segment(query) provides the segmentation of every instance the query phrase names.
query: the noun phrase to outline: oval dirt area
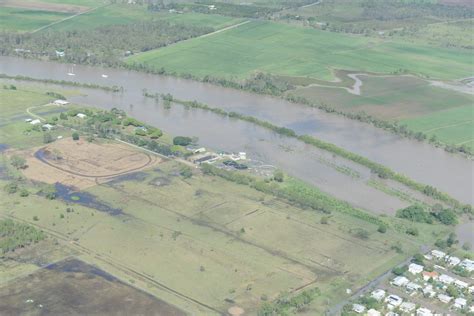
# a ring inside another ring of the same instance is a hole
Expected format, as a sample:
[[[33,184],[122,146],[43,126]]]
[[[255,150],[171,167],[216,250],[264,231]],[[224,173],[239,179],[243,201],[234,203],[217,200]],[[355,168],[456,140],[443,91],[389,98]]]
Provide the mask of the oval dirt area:
[[[75,141],[70,138],[57,141],[39,149],[35,149],[32,154],[27,158],[28,168],[23,171],[28,178],[48,183],[59,183],[80,188],[84,188],[92,186],[100,182],[107,182],[110,178],[122,175],[149,167],[160,161],[158,157],[136,149],[124,144],[113,142],[97,142]]]

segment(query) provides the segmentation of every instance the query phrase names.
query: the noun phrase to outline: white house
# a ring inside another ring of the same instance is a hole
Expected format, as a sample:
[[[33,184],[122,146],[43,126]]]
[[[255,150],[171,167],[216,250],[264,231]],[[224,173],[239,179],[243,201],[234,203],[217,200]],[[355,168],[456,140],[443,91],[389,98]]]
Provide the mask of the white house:
[[[378,311],[374,309],[371,309],[367,311],[367,316],[381,316],[381,313]]]
[[[371,292],[371,297],[378,301],[384,300],[383,299],[386,295],[386,294],[385,290],[379,289],[377,289]]]
[[[415,263],[411,263],[408,268],[408,271],[414,275],[422,272],[424,268],[423,266]]]
[[[392,311],[389,311],[389,312],[384,315],[386,316],[400,316],[400,315]]]
[[[386,297],[385,302],[392,306],[392,308],[389,307],[389,309],[392,309],[401,305],[403,301],[401,297],[400,297],[396,295],[392,294]]]
[[[445,258],[446,262],[451,266],[455,266],[457,265],[462,261],[457,257],[453,256],[449,256]]]
[[[365,310],[365,306],[364,306],[360,304],[353,304],[352,309],[355,312],[359,314],[363,313]]]
[[[29,122],[29,123],[33,125],[36,125],[41,123],[42,122],[38,119],[35,119]]]
[[[454,278],[453,278],[447,275],[443,274],[439,276],[439,281],[447,285],[449,285],[453,283],[455,281]]]
[[[442,302],[446,304],[450,302],[453,298],[453,297],[443,294],[438,294],[438,299]]]
[[[474,285],[472,286],[470,286],[469,289],[469,293],[474,295]]]
[[[423,294],[426,296],[431,298],[435,296],[436,294],[437,293],[433,290],[433,286],[430,284],[426,286],[423,290]]]
[[[69,104],[69,102],[65,100],[57,99],[59,100],[56,100],[52,103],[55,105],[63,106]]]
[[[82,113],[79,113],[75,116],[82,119],[83,119],[87,117],[87,115]]]
[[[411,292],[416,291],[422,289],[422,286],[414,282],[411,282],[406,285],[406,289]]]
[[[25,122],[29,123],[34,119],[28,118],[24,120],[26,121]]]
[[[441,259],[445,257],[446,255],[447,254],[439,250],[432,250],[431,253],[432,256],[438,259]]]
[[[400,287],[406,286],[410,281],[406,277],[402,276],[398,276],[394,278],[391,283],[392,285]]]
[[[467,306],[467,300],[463,298],[456,298],[454,302],[453,308],[454,306],[454,308],[463,309]]]
[[[467,288],[469,285],[469,284],[463,281],[459,280],[455,280],[454,283],[455,286],[462,290]]]
[[[469,259],[464,259],[460,264],[460,266],[469,272],[470,272],[474,271],[474,261]]]
[[[430,309],[419,307],[421,308],[418,308],[416,312],[416,316],[433,316],[433,314]]]
[[[409,313],[415,310],[416,306],[417,305],[411,302],[404,302],[400,305],[399,310],[405,313]]]

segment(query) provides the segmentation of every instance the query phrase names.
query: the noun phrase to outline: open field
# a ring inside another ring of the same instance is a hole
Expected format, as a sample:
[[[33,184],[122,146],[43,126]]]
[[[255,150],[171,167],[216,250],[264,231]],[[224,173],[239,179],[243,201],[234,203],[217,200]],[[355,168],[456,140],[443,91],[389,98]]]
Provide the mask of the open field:
[[[157,68],[163,67],[168,71],[174,71],[180,73],[189,73],[202,77],[206,75],[231,78],[246,78],[256,71],[262,71],[281,75],[306,76],[327,80],[333,79],[330,68],[383,73],[388,73],[404,69],[411,73],[443,79],[452,79],[470,76],[470,52],[465,50],[438,48],[398,42],[384,42],[384,40],[339,34],[304,28],[295,27],[269,22],[255,21],[213,36],[191,40],[129,58],[128,63],[141,63]]]
[[[25,153],[21,153],[21,155],[27,157],[28,168],[24,170],[24,175],[28,178],[34,180],[52,184],[59,183],[81,189],[95,185],[109,180],[114,177],[146,168],[152,167],[161,160],[156,156],[132,149],[128,146],[121,144],[112,142],[104,143],[93,143],[82,140],[75,141],[70,138],[66,138],[55,142],[47,146],[32,149]]]
[[[71,14],[60,12],[55,12],[36,10],[29,10],[20,8],[0,7],[0,30],[5,31],[18,31],[22,32],[31,31],[38,28],[60,20],[69,16]]]
[[[56,315],[106,314],[113,315],[122,314],[165,315],[182,316],[187,315],[177,308],[157,299],[150,295],[133,288],[125,284],[109,274],[97,268],[75,259],[68,259],[57,263],[49,265],[38,271],[19,280],[17,279],[7,286],[0,288],[0,309],[3,315],[47,314]]]

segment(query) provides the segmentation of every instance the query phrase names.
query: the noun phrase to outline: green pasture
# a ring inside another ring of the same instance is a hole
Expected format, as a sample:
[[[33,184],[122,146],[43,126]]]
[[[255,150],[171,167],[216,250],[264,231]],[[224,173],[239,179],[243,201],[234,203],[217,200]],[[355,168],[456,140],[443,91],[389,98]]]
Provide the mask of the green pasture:
[[[194,39],[131,57],[127,61],[131,63],[143,63],[151,67],[158,68],[164,67],[168,71],[174,71],[178,73],[189,73],[202,77],[206,75],[221,77],[243,79],[258,71],[262,71],[281,75],[304,76],[327,80],[333,79],[330,68],[383,73],[389,73],[404,69],[411,73],[445,79],[465,77],[470,75],[471,53],[464,50],[437,48],[400,42],[385,42],[379,39],[347,35],[260,21],[253,21],[240,27],[207,37]]]
[[[25,32],[32,31],[36,29],[67,17],[72,14],[67,13],[26,9],[20,8],[12,8],[0,6],[0,31],[14,31]]]
[[[437,112],[421,117],[412,119],[402,120],[402,123],[406,124],[411,129],[417,131],[421,131],[429,135],[433,135],[440,141],[450,144],[461,145],[463,144],[468,147],[474,148],[474,105],[472,104],[455,108]]]

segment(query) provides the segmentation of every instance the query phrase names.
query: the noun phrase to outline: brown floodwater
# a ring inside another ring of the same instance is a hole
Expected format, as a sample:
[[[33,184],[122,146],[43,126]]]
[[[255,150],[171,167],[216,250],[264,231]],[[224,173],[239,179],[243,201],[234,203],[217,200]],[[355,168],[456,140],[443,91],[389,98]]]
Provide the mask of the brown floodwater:
[[[120,103],[121,107],[128,106],[127,112],[150,123],[161,123],[160,127],[172,133],[186,134],[199,136],[202,142],[221,144],[228,147],[233,146],[237,150],[242,150],[243,142],[249,147],[262,148],[275,145],[263,145],[255,133],[249,132],[257,127],[247,126],[248,131],[240,137],[248,137],[245,141],[238,141],[230,128],[222,128],[229,123],[221,117],[200,111],[182,110],[184,113],[169,113],[161,112],[152,100],[144,100],[142,93],[143,89],[153,92],[170,93],[178,98],[186,100],[195,100],[228,110],[250,115],[271,122],[276,125],[288,127],[301,134],[309,134],[380,163],[419,182],[434,186],[465,203],[473,203],[473,186],[474,166],[473,161],[427,144],[403,138],[370,125],[302,105],[290,103],[281,99],[249,93],[188,80],[115,69],[106,69],[98,67],[74,66],[75,76],[69,76],[71,65],[8,57],[0,57],[0,73],[46,79],[65,80],[87,83],[122,86],[126,91],[122,94],[110,94],[107,105],[113,107]],[[305,159],[311,159],[312,153],[310,149],[300,144],[298,148],[302,157],[309,157],[299,160],[294,154],[289,157],[284,151],[268,152],[273,162],[290,165],[306,174],[314,167]],[[314,177],[321,177],[317,171]],[[266,143],[270,143],[274,140],[270,139]],[[107,74],[107,79],[101,76]],[[168,119],[162,119],[166,114]],[[100,105],[104,106],[104,99]]]

